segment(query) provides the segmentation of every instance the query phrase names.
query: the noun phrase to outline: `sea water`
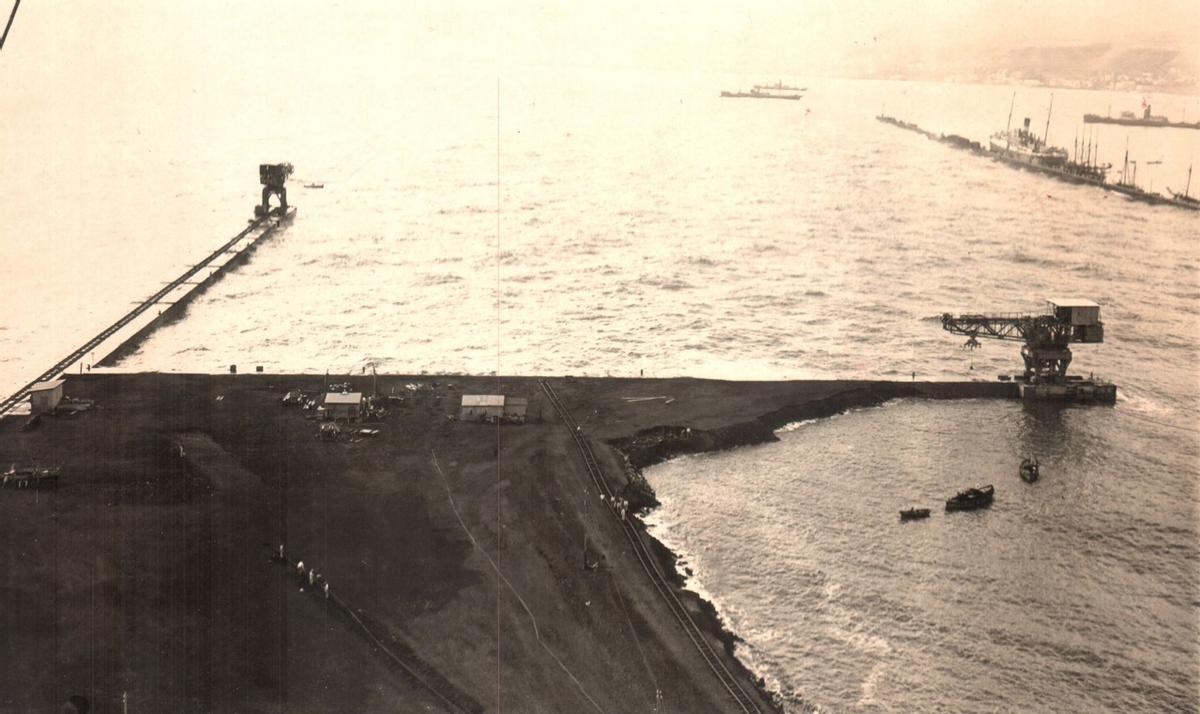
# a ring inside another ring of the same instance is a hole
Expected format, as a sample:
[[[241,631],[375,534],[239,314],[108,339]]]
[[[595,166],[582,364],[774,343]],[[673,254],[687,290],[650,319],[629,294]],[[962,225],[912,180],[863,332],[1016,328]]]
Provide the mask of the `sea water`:
[[[257,163],[291,160],[296,220],[119,365],[120,369],[219,372],[234,364],[274,371],[515,373],[775,378],[990,379],[1019,370],[1018,344],[986,341],[974,352],[940,328],[939,313],[1041,310],[1044,297],[1087,297],[1102,304],[1106,343],[1078,346],[1072,371],[1110,378],[1121,387],[1116,407],[1035,410],[1009,403],[902,403],[797,427],[776,444],[673,462],[649,472],[665,506],[653,516],[656,533],[694,561],[696,579],[747,643],[739,650],[793,701],[836,710],[1190,708],[1197,702],[1197,361],[1200,338],[1200,215],[1024,173],[876,121],[879,112],[983,142],[1013,114],[1044,131],[1049,89],[805,78],[802,101],[722,100],[718,92],[764,81],[759,76],[635,71],[409,73],[393,83],[353,76],[294,82],[262,95],[229,95],[228,78],[201,76],[92,112],[87,88],[24,86],[8,65],[2,91],[0,269],[0,385],[14,390],[242,228],[258,198]],[[1127,146],[1143,187],[1182,190],[1200,145],[1200,132],[1082,125],[1082,113],[1138,105],[1138,94],[1057,90],[1048,130],[1052,145],[1087,139],[1120,170]],[[994,482],[997,502],[990,511],[943,516],[938,504],[961,487]],[[1156,114],[1200,116],[1196,97],[1156,97]],[[1043,460],[1043,481],[1028,486],[1015,477],[1018,458],[1033,451]],[[930,521],[900,525],[899,508],[933,506]]]

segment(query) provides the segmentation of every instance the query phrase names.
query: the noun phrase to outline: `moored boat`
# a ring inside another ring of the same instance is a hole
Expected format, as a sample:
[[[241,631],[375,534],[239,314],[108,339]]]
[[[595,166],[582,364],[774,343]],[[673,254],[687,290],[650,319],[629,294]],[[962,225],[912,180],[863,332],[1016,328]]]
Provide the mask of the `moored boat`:
[[[1173,198],[1173,202],[1177,205],[1194,210],[1200,210],[1200,199],[1190,196],[1190,183],[1192,175],[1192,166],[1189,165],[1187,182],[1183,193],[1175,192],[1168,187],[1167,189]]]
[[[930,509],[926,508],[911,508],[900,511],[900,517],[901,521],[928,518],[930,514]]]
[[[1022,479],[1031,483],[1037,481],[1040,475],[1040,465],[1036,458],[1024,458],[1019,467],[1019,473]]]
[[[946,511],[973,510],[991,505],[994,495],[994,488],[991,484],[980,488],[969,488],[957,494],[946,501],[945,507]]]
[[[1050,114],[1048,110],[1046,130],[1041,138],[1030,130],[1030,118],[1026,117],[1022,128],[1011,129],[1012,107],[1010,106],[1009,120],[1005,130],[994,134],[989,140],[989,147],[994,156],[1007,162],[1045,168],[1061,169],[1067,163],[1068,153],[1064,148],[1049,146],[1047,142]],[[1050,101],[1052,110],[1053,94]]]
[[[1030,120],[1025,118],[1023,128],[995,133],[989,140],[989,148],[997,157],[1010,162],[1050,168],[1061,168],[1067,163],[1068,153],[1065,149],[1045,145],[1045,141],[1029,131]]]

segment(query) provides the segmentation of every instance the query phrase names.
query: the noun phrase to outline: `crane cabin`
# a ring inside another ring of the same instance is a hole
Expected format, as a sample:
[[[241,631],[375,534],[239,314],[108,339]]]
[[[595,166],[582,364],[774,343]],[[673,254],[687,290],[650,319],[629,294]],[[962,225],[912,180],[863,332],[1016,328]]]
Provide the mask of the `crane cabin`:
[[[1094,301],[1078,298],[1047,298],[1048,312],[1060,321],[1071,326],[1071,342],[1084,343],[1103,343],[1103,324],[1100,318],[1100,305]]]

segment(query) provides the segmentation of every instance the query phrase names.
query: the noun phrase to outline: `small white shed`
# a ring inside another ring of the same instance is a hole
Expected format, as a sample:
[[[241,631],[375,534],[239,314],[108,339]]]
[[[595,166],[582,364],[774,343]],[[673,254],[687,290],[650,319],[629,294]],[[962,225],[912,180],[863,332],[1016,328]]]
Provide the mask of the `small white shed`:
[[[349,393],[327,393],[323,404],[326,418],[335,420],[340,419],[356,420],[360,418],[363,398],[361,393],[353,392]]]
[[[498,418],[504,415],[505,395],[469,395],[463,394],[461,403],[460,420],[473,420],[484,419],[489,417]]]
[[[64,380],[51,380],[36,383],[30,389],[31,414],[36,414],[52,412],[62,400]]]

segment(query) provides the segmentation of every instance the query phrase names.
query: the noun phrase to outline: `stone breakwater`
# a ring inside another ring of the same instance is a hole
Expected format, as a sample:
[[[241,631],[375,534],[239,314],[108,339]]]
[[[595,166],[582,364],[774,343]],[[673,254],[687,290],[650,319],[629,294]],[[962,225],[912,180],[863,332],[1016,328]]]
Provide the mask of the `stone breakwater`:
[[[631,506],[636,510],[656,507],[658,502],[652,489],[641,473],[642,469],[681,455],[716,451],[777,441],[776,431],[789,423],[832,417],[852,409],[874,407],[896,398],[962,399],[983,398],[1019,398],[1016,384],[999,382],[937,383],[880,382],[866,386],[854,387],[825,396],[773,409],[756,418],[707,429],[694,428],[689,426],[656,426],[640,430],[631,436],[609,439],[608,443],[624,455],[629,486],[627,490]]]

